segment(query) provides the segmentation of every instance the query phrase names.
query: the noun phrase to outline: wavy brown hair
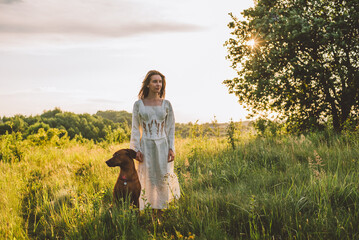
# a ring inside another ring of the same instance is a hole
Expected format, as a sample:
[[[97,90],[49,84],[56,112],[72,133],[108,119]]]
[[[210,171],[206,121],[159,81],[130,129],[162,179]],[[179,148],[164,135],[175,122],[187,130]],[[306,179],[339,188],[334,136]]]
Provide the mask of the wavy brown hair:
[[[165,76],[163,74],[156,70],[150,70],[146,75],[142,83],[142,86],[140,91],[138,95],[139,99],[143,99],[147,97],[149,93],[149,89],[147,86],[149,85],[151,78],[153,75],[157,75],[161,76],[162,80],[162,87],[160,93],[160,98],[165,98],[165,94],[166,82]]]

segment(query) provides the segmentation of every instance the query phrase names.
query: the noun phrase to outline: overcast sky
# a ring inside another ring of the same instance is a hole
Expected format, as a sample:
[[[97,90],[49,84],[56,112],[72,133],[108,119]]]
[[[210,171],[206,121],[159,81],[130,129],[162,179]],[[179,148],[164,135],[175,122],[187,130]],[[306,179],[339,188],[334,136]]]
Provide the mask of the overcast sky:
[[[238,103],[236,97],[228,94],[228,90],[221,81],[235,77],[235,71],[230,68],[230,62],[225,59],[227,52],[223,44],[230,36],[227,24],[232,20],[227,13],[232,12],[239,17],[243,10],[253,6],[253,0],[146,0],[74,0],[70,1],[50,0],[0,0],[0,116],[11,116],[15,114],[34,115],[59,107],[64,111],[79,113],[95,113],[99,110],[125,110],[131,112],[143,79],[148,70],[155,69],[161,71],[167,78],[166,98],[172,102],[177,122],[187,122],[191,121],[210,122],[216,114],[218,122],[228,122],[232,117],[234,121],[245,119],[246,113]]]

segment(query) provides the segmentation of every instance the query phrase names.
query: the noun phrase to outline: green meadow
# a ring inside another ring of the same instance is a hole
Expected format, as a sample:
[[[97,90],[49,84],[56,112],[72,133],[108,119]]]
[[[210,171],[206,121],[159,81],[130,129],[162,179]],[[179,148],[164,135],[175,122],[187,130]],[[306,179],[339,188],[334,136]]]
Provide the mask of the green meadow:
[[[111,206],[112,200],[112,191],[120,169],[107,167],[105,161],[119,148],[128,148],[129,142],[118,144],[102,142],[96,144],[92,141],[70,139],[65,136],[39,139],[22,139],[20,134],[13,133],[0,136],[0,191],[0,239],[7,239],[359,239],[359,233],[359,137],[355,133],[338,135],[327,133],[315,133],[297,136],[286,135],[274,137],[260,137],[247,132],[237,137],[233,149],[226,137],[212,137],[198,136],[176,139],[176,151],[175,169],[180,181],[181,191],[181,198],[169,206],[160,222],[151,217],[151,209],[140,213],[125,203],[116,207]]]

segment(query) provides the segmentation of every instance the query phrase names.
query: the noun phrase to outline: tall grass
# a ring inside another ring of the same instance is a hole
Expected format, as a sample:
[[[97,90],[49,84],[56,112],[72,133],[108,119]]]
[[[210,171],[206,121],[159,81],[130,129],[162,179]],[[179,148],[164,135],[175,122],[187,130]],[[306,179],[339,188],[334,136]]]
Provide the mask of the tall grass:
[[[165,211],[163,221],[159,222],[152,218],[150,210],[139,213],[125,203],[116,208],[111,206],[113,187],[120,169],[108,168],[104,162],[117,149],[128,147],[128,143],[117,145],[97,145],[90,142],[82,143],[70,142],[60,146],[47,145],[43,146],[21,145],[22,160],[0,161],[0,237],[10,239],[199,239],[354,239],[359,237],[359,185],[358,180],[359,148],[359,138],[354,135],[329,135],[313,133],[307,136],[283,136],[274,138],[256,138],[247,134],[237,141],[235,149],[230,146],[225,138],[209,138],[177,139],[175,169],[180,181],[182,196]]]

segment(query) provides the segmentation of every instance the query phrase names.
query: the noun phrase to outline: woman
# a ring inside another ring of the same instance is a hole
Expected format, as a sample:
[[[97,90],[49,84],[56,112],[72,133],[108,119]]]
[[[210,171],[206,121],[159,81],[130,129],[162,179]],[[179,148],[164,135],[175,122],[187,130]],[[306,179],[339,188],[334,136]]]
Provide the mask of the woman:
[[[141,89],[139,93],[139,100],[134,103],[132,122],[132,131],[131,135],[130,148],[137,152],[136,158],[139,162],[136,165],[142,189],[140,200],[140,210],[150,206],[153,209],[165,209],[171,200],[179,198],[180,194],[180,190],[177,177],[174,173],[174,165],[175,151],[174,142],[175,122],[173,110],[170,102],[164,99],[166,83],[165,76],[161,73],[152,69],[147,74],[142,83]]]

